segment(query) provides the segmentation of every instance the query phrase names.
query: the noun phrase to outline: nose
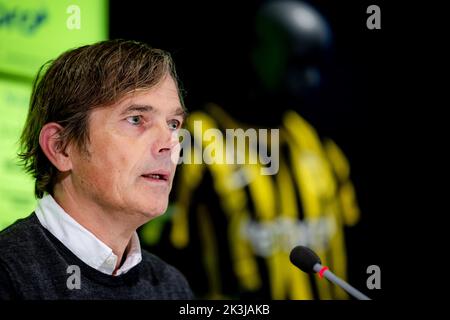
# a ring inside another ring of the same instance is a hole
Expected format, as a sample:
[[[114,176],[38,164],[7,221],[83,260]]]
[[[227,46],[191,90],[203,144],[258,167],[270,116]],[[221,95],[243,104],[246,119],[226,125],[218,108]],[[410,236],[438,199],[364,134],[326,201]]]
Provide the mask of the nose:
[[[152,152],[155,157],[165,157],[170,156],[173,149],[179,144],[178,135],[175,131],[169,129],[168,124],[158,126],[158,129],[154,133],[156,136],[154,142],[152,146]]]

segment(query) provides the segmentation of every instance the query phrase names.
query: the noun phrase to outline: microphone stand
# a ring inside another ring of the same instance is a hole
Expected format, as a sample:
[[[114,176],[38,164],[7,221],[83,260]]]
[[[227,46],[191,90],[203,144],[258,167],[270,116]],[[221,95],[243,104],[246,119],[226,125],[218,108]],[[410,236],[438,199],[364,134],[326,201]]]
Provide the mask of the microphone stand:
[[[320,263],[316,263],[313,268],[314,271],[318,273],[321,277],[322,275],[327,279],[340,287],[348,293],[355,298],[359,300],[371,300],[370,298],[359,291],[343,280],[338,277],[327,268],[322,266]]]

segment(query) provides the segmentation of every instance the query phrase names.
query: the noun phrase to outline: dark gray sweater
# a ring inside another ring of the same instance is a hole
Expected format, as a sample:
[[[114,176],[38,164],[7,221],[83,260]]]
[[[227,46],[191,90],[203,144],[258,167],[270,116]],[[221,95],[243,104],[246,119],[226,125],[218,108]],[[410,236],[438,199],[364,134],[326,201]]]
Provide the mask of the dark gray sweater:
[[[26,218],[19,220],[9,227],[0,232],[0,299],[192,299],[193,295],[186,280],[180,272],[157,257],[142,249],[142,261],[136,266],[123,275],[117,276],[107,275],[87,265],[76,256],[48,231],[42,226],[34,213]],[[79,279],[80,289],[77,288],[75,279]],[[78,266],[79,273],[72,268],[68,266]]]

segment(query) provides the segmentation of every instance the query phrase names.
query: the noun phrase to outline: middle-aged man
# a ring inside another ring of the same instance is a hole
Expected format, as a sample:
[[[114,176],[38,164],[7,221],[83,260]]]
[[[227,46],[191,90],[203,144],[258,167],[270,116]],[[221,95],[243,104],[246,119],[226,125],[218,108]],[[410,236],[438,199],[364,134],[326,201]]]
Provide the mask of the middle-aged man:
[[[42,68],[34,84],[28,116],[21,138],[21,158],[26,169],[35,178],[35,194],[39,200],[35,211],[28,217],[18,221],[0,233],[0,299],[192,299],[193,295],[185,278],[181,273],[155,256],[141,249],[136,230],[141,225],[165,212],[180,150],[177,135],[186,114],[178,85],[174,65],[168,53],[141,43],[123,40],[110,40],[70,50]]]

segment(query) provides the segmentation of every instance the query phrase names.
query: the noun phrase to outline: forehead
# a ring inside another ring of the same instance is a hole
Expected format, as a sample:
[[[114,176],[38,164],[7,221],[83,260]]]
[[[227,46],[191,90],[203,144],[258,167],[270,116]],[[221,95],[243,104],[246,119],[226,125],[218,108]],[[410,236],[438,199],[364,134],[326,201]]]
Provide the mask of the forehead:
[[[167,76],[155,86],[149,89],[138,89],[125,95],[115,104],[111,105],[114,114],[123,114],[127,112],[127,110],[134,109],[139,109],[132,106],[147,106],[147,110],[140,110],[143,111],[151,111],[155,113],[170,113],[177,112],[184,109],[180,99],[178,89],[174,81],[171,77]]]

